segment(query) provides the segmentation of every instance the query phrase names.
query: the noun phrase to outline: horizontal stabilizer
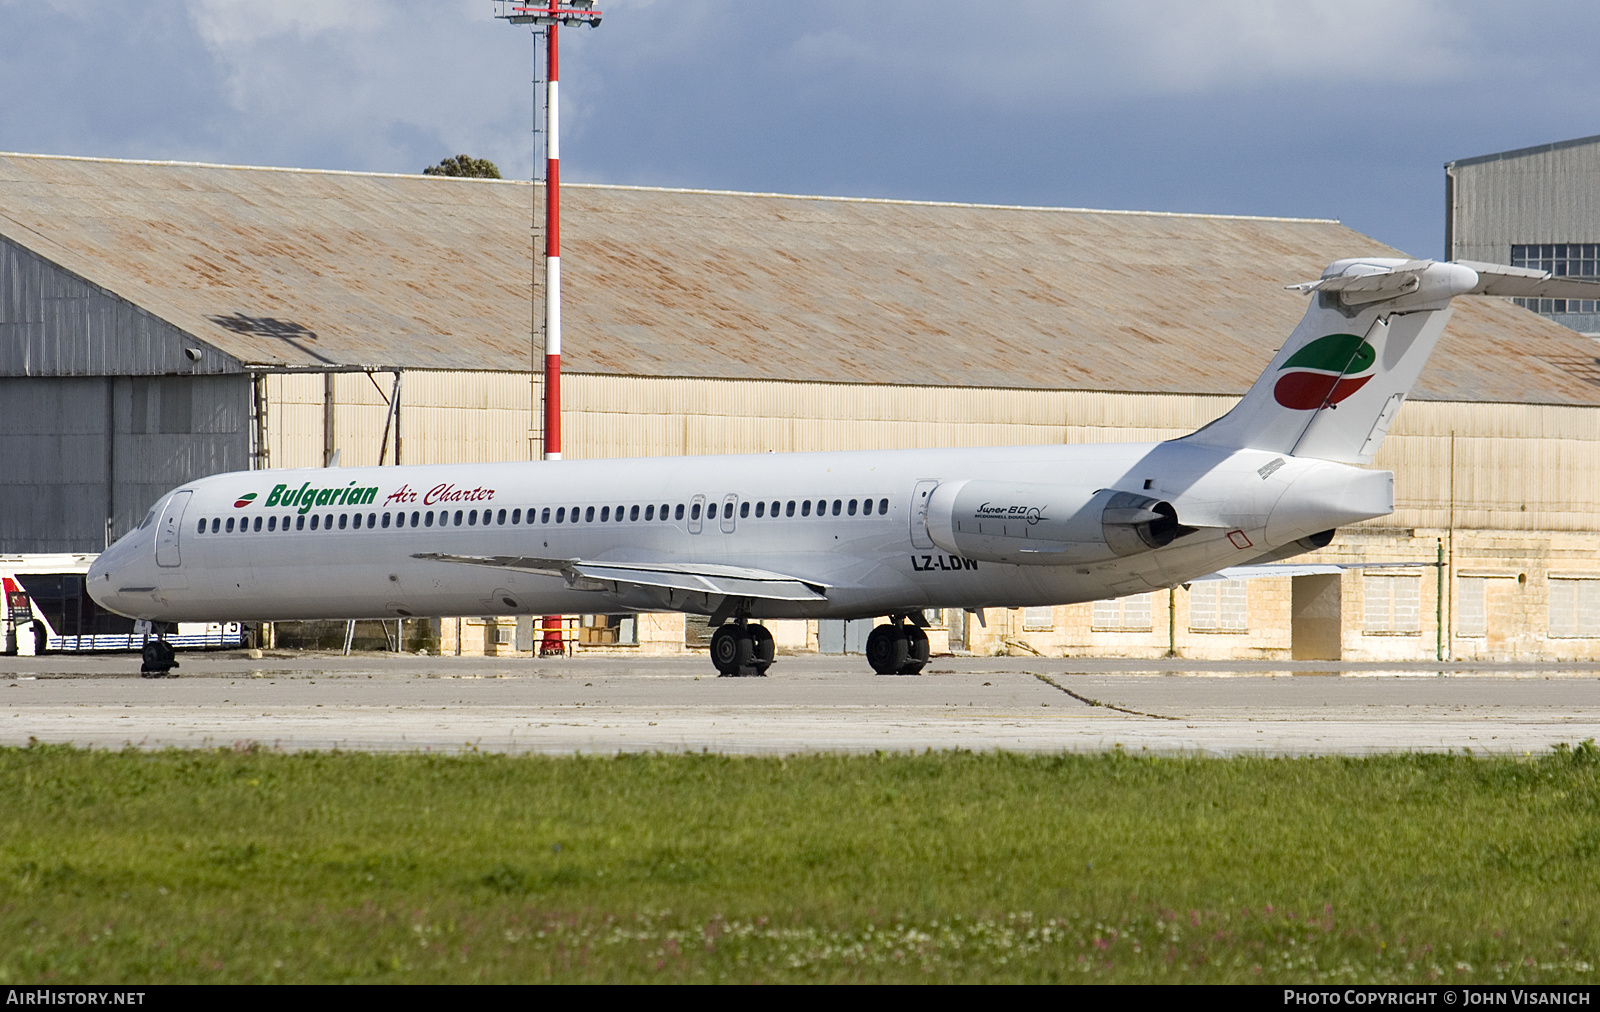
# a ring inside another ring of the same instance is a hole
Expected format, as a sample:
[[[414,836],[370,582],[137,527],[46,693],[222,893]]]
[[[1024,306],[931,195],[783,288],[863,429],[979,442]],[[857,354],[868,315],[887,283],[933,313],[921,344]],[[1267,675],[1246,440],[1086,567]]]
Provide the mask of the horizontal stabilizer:
[[[1417,291],[1421,286],[1424,274],[1435,261],[1412,260],[1393,264],[1353,262],[1339,273],[1313,281],[1286,286],[1287,290],[1303,292],[1330,292],[1339,294],[1343,303],[1353,306],[1396,298]],[[1477,284],[1461,294],[1477,294],[1501,297],[1576,299],[1600,300],[1600,278],[1558,277],[1546,271],[1466,260],[1452,262],[1477,274]]]
[[[1286,286],[1286,290],[1304,292],[1337,292],[1346,305],[1356,305],[1385,300],[1412,293],[1420,288],[1422,275],[1433,261],[1412,260],[1391,266],[1382,266],[1375,264],[1357,264],[1343,273],[1313,281]]]
[[[742,567],[707,564],[601,562],[514,556],[467,556],[438,553],[417,553],[413,557],[420,559],[560,576],[576,587],[583,581],[629,584],[727,596],[790,601],[825,601],[825,586],[782,574]]]
[[[1479,276],[1479,284],[1469,293],[1505,297],[1576,299],[1600,300],[1600,279],[1560,277],[1544,271],[1471,261],[1455,261],[1460,265],[1475,271]]]

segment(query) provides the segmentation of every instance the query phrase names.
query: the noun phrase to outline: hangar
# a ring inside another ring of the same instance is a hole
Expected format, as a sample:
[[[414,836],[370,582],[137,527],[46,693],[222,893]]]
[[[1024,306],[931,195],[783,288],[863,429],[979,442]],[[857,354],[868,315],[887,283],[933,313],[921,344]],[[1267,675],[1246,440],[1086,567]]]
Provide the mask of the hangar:
[[[1342,256],[1395,252],[1333,221],[978,205],[609,186],[570,186],[565,194],[564,449],[568,458],[1166,438],[1218,417],[1250,384],[1303,312],[1302,296],[1282,290]],[[138,522],[159,493],[198,474],[250,467],[528,459],[540,436],[530,294],[536,186],[523,182],[4,154],[0,166],[0,552],[94,551]],[[1467,298],[1374,465],[1398,472],[1396,514],[1346,531],[1323,555],[1338,561],[1408,562],[1412,567],[1235,583],[1220,581],[1093,605],[936,615],[935,645],[980,652],[1261,658],[1588,658],[1600,655],[1600,373],[1590,341],[1501,299]],[[679,615],[589,619],[582,650],[683,650],[698,632]],[[472,618],[442,625],[445,649],[515,650],[515,632]],[[778,634],[796,648],[845,649],[864,629],[799,622]]]

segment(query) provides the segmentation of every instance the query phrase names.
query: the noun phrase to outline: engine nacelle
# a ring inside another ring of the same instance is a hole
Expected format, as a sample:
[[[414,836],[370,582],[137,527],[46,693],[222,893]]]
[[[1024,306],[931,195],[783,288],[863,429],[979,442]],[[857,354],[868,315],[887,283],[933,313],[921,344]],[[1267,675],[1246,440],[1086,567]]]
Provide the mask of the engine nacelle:
[[[943,550],[969,559],[1017,564],[1058,565],[1090,563],[1143,553],[1169,545],[1174,539],[1195,529],[1181,525],[1171,504],[1140,494],[1109,489],[1089,490],[1075,487],[971,479],[941,482],[930,495],[926,526],[933,543]]]

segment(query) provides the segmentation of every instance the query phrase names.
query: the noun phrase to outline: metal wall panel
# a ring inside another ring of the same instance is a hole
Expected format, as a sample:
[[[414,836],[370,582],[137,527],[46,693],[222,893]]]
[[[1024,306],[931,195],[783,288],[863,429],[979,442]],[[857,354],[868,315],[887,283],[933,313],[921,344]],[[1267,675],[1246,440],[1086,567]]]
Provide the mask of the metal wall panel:
[[[0,235],[0,376],[80,376],[220,373],[237,371],[237,364],[228,357],[187,337],[177,328],[132,303],[86,281],[40,255]],[[185,355],[184,348],[203,348],[198,362]]]
[[[0,378],[0,520],[0,552],[98,551],[105,546],[108,516],[113,539],[135,526],[157,498],[178,484],[203,475],[249,467],[249,380],[238,377]]]
[[[405,371],[402,378],[400,418],[402,462],[407,464],[529,460],[530,382],[526,373]],[[322,466],[324,439],[324,375],[267,375],[269,465],[273,467]],[[379,463],[394,373],[390,372],[332,374],[334,398],[334,444],[343,466],[370,466]],[[384,463],[395,463],[392,430]]]
[[[567,457],[600,457],[1158,440],[1189,433],[1224,412],[1234,401],[1229,397],[992,389],[931,390],[926,388],[746,380],[660,379],[568,375],[563,382]],[[1372,525],[1438,528],[1455,527],[1518,530],[1600,530],[1600,409],[1567,406],[1409,401],[1402,410],[1374,466],[1397,472],[1397,513]]]
[[[1477,159],[1464,159],[1447,167],[1454,177],[1454,257],[1509,264],[1510,245],[1520,243],[1600,242],[1600,141],[1591,138],[1584,142],[1546,146]]]

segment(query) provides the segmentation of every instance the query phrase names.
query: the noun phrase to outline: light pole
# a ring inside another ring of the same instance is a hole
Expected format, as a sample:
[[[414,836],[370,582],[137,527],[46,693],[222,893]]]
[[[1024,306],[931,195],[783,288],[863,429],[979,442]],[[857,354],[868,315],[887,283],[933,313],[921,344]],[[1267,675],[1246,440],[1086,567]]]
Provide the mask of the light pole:
[[[594,0],[550,0],[543,6],[511,0],[499,0],[499,11],[495,16],[512,24],[532,24],[543,28],[547,43],[546,120],[546,267],[545,305],[543,455],[545,460],[560,460],[561,404],[560,381],[561,329],[560,266],[559,131],[559,27],[599,26],[602,13],[594,9]]]
[[[546,36],[546,276],[545,297],[543,459],[550,461],[561,459],[561,413],[560,360],[561,348],[559,152],[559,27],[599,26],[602,14],[594,8],[594,0],[548,0],[545,5],[497,0],[497,17],[514,24],[530,24],[543,28]],[[545,655],[565,653],[561,616],[543,616],[542,633],[539,653]]]

